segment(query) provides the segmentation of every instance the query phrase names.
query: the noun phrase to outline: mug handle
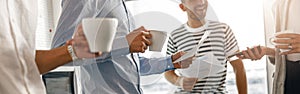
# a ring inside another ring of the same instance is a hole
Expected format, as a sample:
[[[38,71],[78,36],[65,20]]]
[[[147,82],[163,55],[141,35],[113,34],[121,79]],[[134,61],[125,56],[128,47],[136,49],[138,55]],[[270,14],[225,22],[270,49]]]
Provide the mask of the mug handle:
[[[277,44],[272,41],[275,40],[275,36],[271,36],[273,37],[269,38],[269,42],[273,45],[275,45]]]

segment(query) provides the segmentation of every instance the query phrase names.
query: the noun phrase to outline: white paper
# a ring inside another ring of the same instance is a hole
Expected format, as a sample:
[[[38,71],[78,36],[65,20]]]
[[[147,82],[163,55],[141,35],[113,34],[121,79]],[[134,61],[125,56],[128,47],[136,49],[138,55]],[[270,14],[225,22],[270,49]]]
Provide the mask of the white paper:
[[[199,44],[190,51],[185,54],[175,61],[175,62],[179,62],[183,60],[187,59],[194,56],[195,54],[196,53],[197,53],[198,48],[202,45],[205,39],[209,36],[210,32],[211,31],[206,31],[199,42],[197,43]]]
[[[212,54],[214,53],[209,53],[204,56],[200,57],[193,61],[193,62],[188,68],[184,69],[178,69],[179,73],[183,76],[185,77],[196,78],[204,78],[209,76],[214,75],[224,70],[225,70],[224,66],[221,64],[225,62],[225,60],[223,61],[218,61],[218,59]]]
[[[196,51],[197,53],[197,49],[194,49],[197,47],[194,48],[190,51],[185,54],[175,61],[175,62],[179,62],[183,60],[187,59],[194,56],[195,54]]]

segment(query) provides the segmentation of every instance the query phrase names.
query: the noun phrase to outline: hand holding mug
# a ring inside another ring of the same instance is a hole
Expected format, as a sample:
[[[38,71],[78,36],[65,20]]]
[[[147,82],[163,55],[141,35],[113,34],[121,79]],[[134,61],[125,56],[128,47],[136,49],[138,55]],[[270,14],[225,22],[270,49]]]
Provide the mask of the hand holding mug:
[[[84,33],[83,34],[83,29],[81,23],[77,28],[75,33],[74,31],[73,39],[72,39],[68,41],[67,41],[66,45],[72,45],[76,55],[79,58],[91,58],[99,56],[103,53],[101,52],[91,52],[90,47],[89,49],[89,45]]]
[[[130,49],[129,49],[131,53],[137,52],[141,52],[144,53],[148,47],[148,46],[152,44],[152,42],[148,39],[152,39],[150,38],[152,37],[148,30],[146,30],[143,26],[129,33],[126,37],[128,44]]]
[[[275,47],[279,49],[286,50],[284,51],[279,54],[284,55],[295,53],[300,53],[300,34],[294,33],[283,33],[281,34],[276,35],[276,39],[273,40],[274,44],[275,42]]]

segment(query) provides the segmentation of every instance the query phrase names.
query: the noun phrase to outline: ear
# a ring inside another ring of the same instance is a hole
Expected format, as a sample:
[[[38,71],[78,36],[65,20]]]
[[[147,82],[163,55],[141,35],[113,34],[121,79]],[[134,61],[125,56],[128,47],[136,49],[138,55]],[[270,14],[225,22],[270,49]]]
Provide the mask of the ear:
[[[182,2],[180,5],[179,3],[179,7],[180,7],[182,11],[186,11],[186,8]]]

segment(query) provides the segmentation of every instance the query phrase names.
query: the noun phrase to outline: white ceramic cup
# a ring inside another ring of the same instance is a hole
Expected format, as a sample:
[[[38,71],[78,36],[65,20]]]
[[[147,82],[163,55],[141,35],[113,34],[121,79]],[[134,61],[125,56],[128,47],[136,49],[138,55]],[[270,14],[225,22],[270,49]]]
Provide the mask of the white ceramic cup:
[[[115,36],[116,31],[118,23],[118,20],[115,18],[86,18],[82,20],[82,24],[84,33],[88,42],[89,46],[91,52],[99,52],[99,51],[103,52],[107,52],[111,51],[113,40]]]
[[[156,51],[160,52],[162,49],[164,45],[165,41],[167,37],[167,32],[160,31],[156,30],[150,30],[150,35],[151,33],[152,37],[150,40],[152,41],[152,45],[149,46],[149,50],[152,51]]]
[[[288,38],[276,38],[277,35],[286,34],[297,34],[292,31],[294,30],[286,30],[284,31],[283,31],[275,33],[275,35],[270,38],[269,39],[270,43],[273,45],[290,45],[288,44],[280,44],[273,42],[274,40],[279,39],[290,39]],[[280,49],[281,52],[285,52],[291,50],[289,49]]]

